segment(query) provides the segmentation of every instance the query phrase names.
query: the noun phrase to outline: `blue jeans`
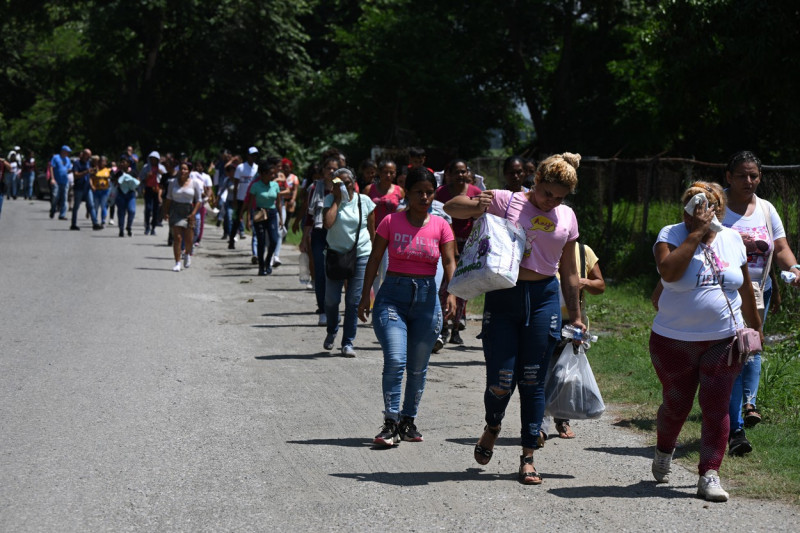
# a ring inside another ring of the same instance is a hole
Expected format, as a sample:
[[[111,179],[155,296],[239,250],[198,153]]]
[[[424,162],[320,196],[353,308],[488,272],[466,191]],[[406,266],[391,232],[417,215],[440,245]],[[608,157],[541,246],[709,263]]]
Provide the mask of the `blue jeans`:
[[[19,172],[8,172],[4,177],[6,184],[6,197],[12,197],[16,198],[18,193],[19,177]]]
[[[110,189],[100,190],[93,190],[92,194],[94,205],[95,219],[97,219],[97,211],[100,210],[101,216],[100,220],[105,224],[108,214],[108,198],[110,194]]]
[[[120,190],[118,190],[116,200],[118,220],[118,225],[121,232],[124,227],[130,230],[132,225],[136,210],[136,194],[134,190],[124,193]],[[127,217],[127,226],[126,223],[126,215]]]
[[[232,201],[226,200],[223,207],[224,213],[223,226],[224,224],[224,235],[225,237],[229,236],[232,230],[232,221],[234,214],[235,210]]]
[[[2,208],[4,200],[4,195],[2,194],[0,194],[0,215],[2,211]]]
[[[144,198],[145,208],[144,219],[145,231],[147,232],[152,228],[154,229],[158,223],[160,203],[159,195],[155,189],[149,187],[145,187],[144,192]]]
[[[442,327],[442,315],[434,277],[414,278],[387,276],[376,297],[373,309],[373,328],[383,350],[384,360],[382,379],[385,418],[397,421],[402,417],[417,417],[418,407],[424,390],[428,365],[432,349]],[[406,386],[401,410],[402,379],[406,373]]]
[[[92,222],[96,226],[98,223],[93,201],[93,192],[88,184],[83,184],[81,185],[75,185],[73,190],[74,194],[72,217],[72,226],[77,226],[77,220],[80,204],[85,201],[88,210],[89,210]]]
[[[254,233],[253,231],[254,240],[257,239],[257,248],[256,253],[260,271],[266,271],[270,268],[278,237],[278,215],[276,209],[267,209],[268,216],[266,220],[254,224]],[[265,247],[267,251],[266,259],[264,256]]]
[[[327,230],[323,228],[313,228],[311,234],[311,257],[314,267],[314,277],[315,293],[318,311],[322,312],[325,308],[326,282],[324,256],[324,252],[326,245]]]
[[[35,173],[31,171],[32,172],[26,172],[22,177],[22,186],[23,196],[27,199],[31,199],[33,196],[33,188]]]
[[[729,405],[730,427],[731,433],[743,428],[744,424],[742,410],[744,404],[752,404],[755,408],[756,404],[756,397],[760,379],[762,359],[760,351],[747,359],[741,371],[734,382]],[[772,286],[770,289],[764,292],[764,297],[765,309],[763,322],[765,322],[770,303],[772,291]]]
[[[365,270],[369,255],[365,255],[357,258],[355,265],[355,274],[347,279],[347,285],[345,297],[345,305],[342,346],[353,345],[357,331],[357,310],[363,286]],[[341,300],[341,295],[345,280],[334,280],[326,278],[325,311],[327,319],[327,333],[334,335],[338,332],[339,326],[338,322],[339,308]]]
[[[523,447],[535,449],[545,409],[544,385],[550,359],[560,338],[561,313],[559,299],[559,281],[554,277],[538,281],[519,281],[515,287],[486,293],[482,329],[478,338],[482,339],[487,375],[484,397],[486,424],[496,426],[502,422],[508,404],[515,388],[519,388],[521,407],[521,438]]]
[[[60,218],[66,218],[69,187],[69,181],[60,182],[56,181],[54,185],[52,185],[51,192],[51,214],[57,212],[58,212]]]

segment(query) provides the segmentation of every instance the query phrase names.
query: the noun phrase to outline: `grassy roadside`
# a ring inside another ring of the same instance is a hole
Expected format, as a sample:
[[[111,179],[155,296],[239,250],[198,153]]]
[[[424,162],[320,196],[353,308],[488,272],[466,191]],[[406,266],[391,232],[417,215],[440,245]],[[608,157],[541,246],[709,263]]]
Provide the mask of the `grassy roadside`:
[[[800,506],[800,406],[796,400],[800,395],[800,334],[797,330],[797,312],[785,311],[800,308],[798,294],[784,296],[782,310],[768,317],[765,334],[770,335],[781,334],[788,338],[765,347],[758,401],[763,418],[762,423],[746,431],[754,451],[743,458],[726,456],[721,467],[721,475],[726,488],[735,495],[787,501]],[[591,329],[600,335],[600,340],[591,347],[589,358],[606,402],[614,405],[619,418],[618,424],[646,434],[651,442],[655,444],[655,416],[661,401],[661,387],[650,362],[648,343],[654,312],[649,297],[653,284],[652,280],[643,278],[621,284],[610,284],[603,296],[587,297],[587,313],[591,320]],[[699,459],[700,426],[701,416],[697,401],[681,433],[676,458],[693,471]],[[469,313],[482,313],[482,298],[469,304]]]

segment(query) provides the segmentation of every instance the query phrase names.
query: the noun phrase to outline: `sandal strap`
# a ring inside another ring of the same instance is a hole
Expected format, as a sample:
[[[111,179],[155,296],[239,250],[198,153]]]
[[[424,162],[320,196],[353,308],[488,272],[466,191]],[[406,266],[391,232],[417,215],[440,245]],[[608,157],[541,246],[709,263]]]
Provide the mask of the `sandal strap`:
[[[501,430],[501,426],[499,426],[495,429],[493,429],[486,424],[484,428],[484,432],[488,432],[494,436],[498,436]]]
[[[534,461],[533,460],[533,455],[528,456],[522,455],[520,457],[521,461],[521,465],[527,464],[532,465],[533,465]]]
[[[475,447],[474,452],[487,458],[491,458],[493,454],[493,450],[491,449],[486,448],[476,443]]]

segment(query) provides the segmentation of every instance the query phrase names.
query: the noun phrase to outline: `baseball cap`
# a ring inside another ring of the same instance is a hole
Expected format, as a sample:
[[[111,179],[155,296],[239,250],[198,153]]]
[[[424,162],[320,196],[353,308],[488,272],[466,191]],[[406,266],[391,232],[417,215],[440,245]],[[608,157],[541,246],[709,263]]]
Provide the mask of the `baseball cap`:
[[[254,146],[251,146],[248,150],[248,154],[256,154],[258,153],[258,149]]]
[[[61,150],[61,151],[65,151],[70,152],[72,151],[70,147],[67,145],[62,145]]]
[[[153,151],[148,155],[148,159],[151,158],[155,158],[160,160],[160,156],[159,152],[155,151]]]

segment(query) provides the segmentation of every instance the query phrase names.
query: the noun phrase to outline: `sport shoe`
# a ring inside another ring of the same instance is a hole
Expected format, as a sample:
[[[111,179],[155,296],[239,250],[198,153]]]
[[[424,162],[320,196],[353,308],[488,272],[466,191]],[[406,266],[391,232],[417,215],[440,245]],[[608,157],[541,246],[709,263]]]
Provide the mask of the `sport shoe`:
[[[255,265],[258,264],[258,257],[254,255],[252,256],[251,257],[251,264]]]
[[[463,317],[459,319],[458,324],[458,329],[459,331],[463,331],[466,327],[466,319],[467,318]]]
[[[336,335],[335,333],[328,333],[325,338],[323,345],[324,349],[327,350],[332,350],[334,345],[334,342]]]
[[[341,352],[343,356],[348,358],[352,358],[356,357],[356,353],[353,347],[354,346],[347,344],[349,345],[346,345],[341,348]]]
[[[184,268],[188,268],[187,269],[191,266],[191,255],[189,254],[188,253],[185,257],[184,264]]]
[[[175,272],[180,272],[181,270],[181,263],[179,262],[178,261],[172,269]]]
[[[282,265],[281,259],[276,257],[274,258],[273,259],[272,266],[277,268],[278,267]]]
[[[744,429],[740,429],[731,433],[729,440],[729,455],[734,456],[743,456],[752,451],[752,445],[746,437]]]
[[[400,440],[398,433],[398,425],[394,420],[386,419],[379,434],[375,437],[373,442],[375,445],[386,446],[394,446],[398,444]]]
[[[448,342],[452,344],[461,345],[463,344],[463,341],[456,327],[454,327],[451,334],[450,338]]]
[[[661,452],[656,446],[655,451],[655,455],[652,464],[652,472],[654,477],[658,483],[665,483],[669,482],[671,470],[671,462],[674,451],[670,453]]]
[[[325,313],[320,313],[319,315],[318,326],[327,326],[327,318]]]
[[[699,477],[697,488],[697,495],[708,501],[723,502],[727,501],[729,499],[729,495],[721,486],[718,472],[714,470],[708,470],[705,474]]]
[[[437,353],[442,349],[444,345],[444,341],[441,335],[436,339],[432,351],[432,353]]]
[[[414,423],[414,419],[410,417],[403,417],[400,422],[398,427],[398,431],[402,440],[408,442],[422,442],[423,438],[422,434],[417,429]]]

